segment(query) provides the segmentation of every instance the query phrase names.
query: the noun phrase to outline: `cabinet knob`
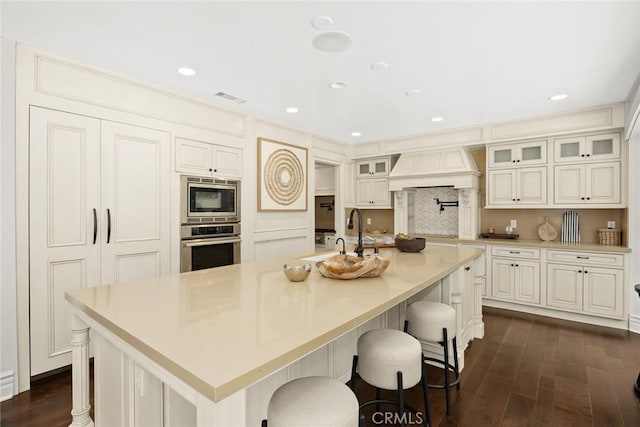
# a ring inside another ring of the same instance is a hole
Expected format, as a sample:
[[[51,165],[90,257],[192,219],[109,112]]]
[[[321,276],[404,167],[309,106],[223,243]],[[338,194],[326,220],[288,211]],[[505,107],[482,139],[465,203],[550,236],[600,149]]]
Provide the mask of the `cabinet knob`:
[[[587,154],[586,157],[590,157],[590,154]]]
[[[516,159],[516,162],[520,162],[519,158],[517,161]]]
[[[517,264],[515,264],[515,267],[519,267],[519,265]]]
[[[578,270],[578,273],[582,273],[582,270]]]
[[[209,168],[209,171],[212,172],[212,168]]]
[[[585,197],[581,197],[581,200],[585,200]]]
[[[516,163],[516,160],[512,160],[513,163]]]
[[[464,268],[466,270],[464,271],[469,271],[471,267],[468,266]]]
[[[585,155],[583,154],[581,154],[581,157],[585,157]]]
[[[585,198],[588,200],[590,200],[590,197]]]
[[[514,199],[513,197],[512,201],[516,201],[515,197]]]
[[[215,172],[217,172],[217,169],[212,170]]]
[[[586,270],[584,270],[584,273],[586,274],[589,272]]]

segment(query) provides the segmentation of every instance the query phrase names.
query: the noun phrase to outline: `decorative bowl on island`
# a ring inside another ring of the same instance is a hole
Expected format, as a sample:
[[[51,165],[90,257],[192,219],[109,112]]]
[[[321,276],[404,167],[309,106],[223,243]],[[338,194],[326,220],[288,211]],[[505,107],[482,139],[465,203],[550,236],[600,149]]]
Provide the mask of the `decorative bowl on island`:
[[[309,276],[311,269],[311,264],[309,263],[299,265],[295,265],[283,264],[283,271],[286,276],[290,281],[294,282],[298,282],[303,281]]]
[[[389,259],[376,255],[367,255],[363,258],[347,254],[339,254],[315,263],[322,276],[329,278],[346,280],[359,278],[376,277],[382,274],[386,269],[390,263]]]
[[[425,248],[426,242],[425,238],[415,237],[411,237],[401,233],[395,237],[395,247],[402,252],[420,252]]]

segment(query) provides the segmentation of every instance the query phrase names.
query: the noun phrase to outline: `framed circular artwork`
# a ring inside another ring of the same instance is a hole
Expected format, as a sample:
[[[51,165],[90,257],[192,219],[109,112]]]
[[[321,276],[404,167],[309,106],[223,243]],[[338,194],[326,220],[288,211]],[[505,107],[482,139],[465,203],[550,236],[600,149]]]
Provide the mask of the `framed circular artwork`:
[[[286,143],[258,137],[258,211],[307,211],[307,149]]]

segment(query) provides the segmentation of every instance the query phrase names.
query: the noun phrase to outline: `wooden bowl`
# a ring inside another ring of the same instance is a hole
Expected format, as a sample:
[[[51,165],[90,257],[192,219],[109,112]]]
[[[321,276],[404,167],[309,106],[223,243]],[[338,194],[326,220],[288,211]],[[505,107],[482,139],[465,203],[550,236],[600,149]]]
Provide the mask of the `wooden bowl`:
[[[419,252],[424,249],[427,241],[423,238],[417,237],[409,239],[403,239],[395,238],[395,247],[399,250],[403,252]]]

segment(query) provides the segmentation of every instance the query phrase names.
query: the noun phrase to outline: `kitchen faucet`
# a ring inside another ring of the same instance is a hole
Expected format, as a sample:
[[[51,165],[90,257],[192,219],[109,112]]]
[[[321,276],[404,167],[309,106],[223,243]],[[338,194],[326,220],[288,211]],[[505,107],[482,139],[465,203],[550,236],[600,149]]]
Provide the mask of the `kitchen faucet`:
[[[360,210],[357,207],[351,210],[349,217],[349,221],[347,227],[349,229],[353,229],[353,215],[356,211],[358,218],[358,242],[356,247],[354,251],[359,258],[363,258],[363,252],[364,252],[362,236],[362,218]]]

